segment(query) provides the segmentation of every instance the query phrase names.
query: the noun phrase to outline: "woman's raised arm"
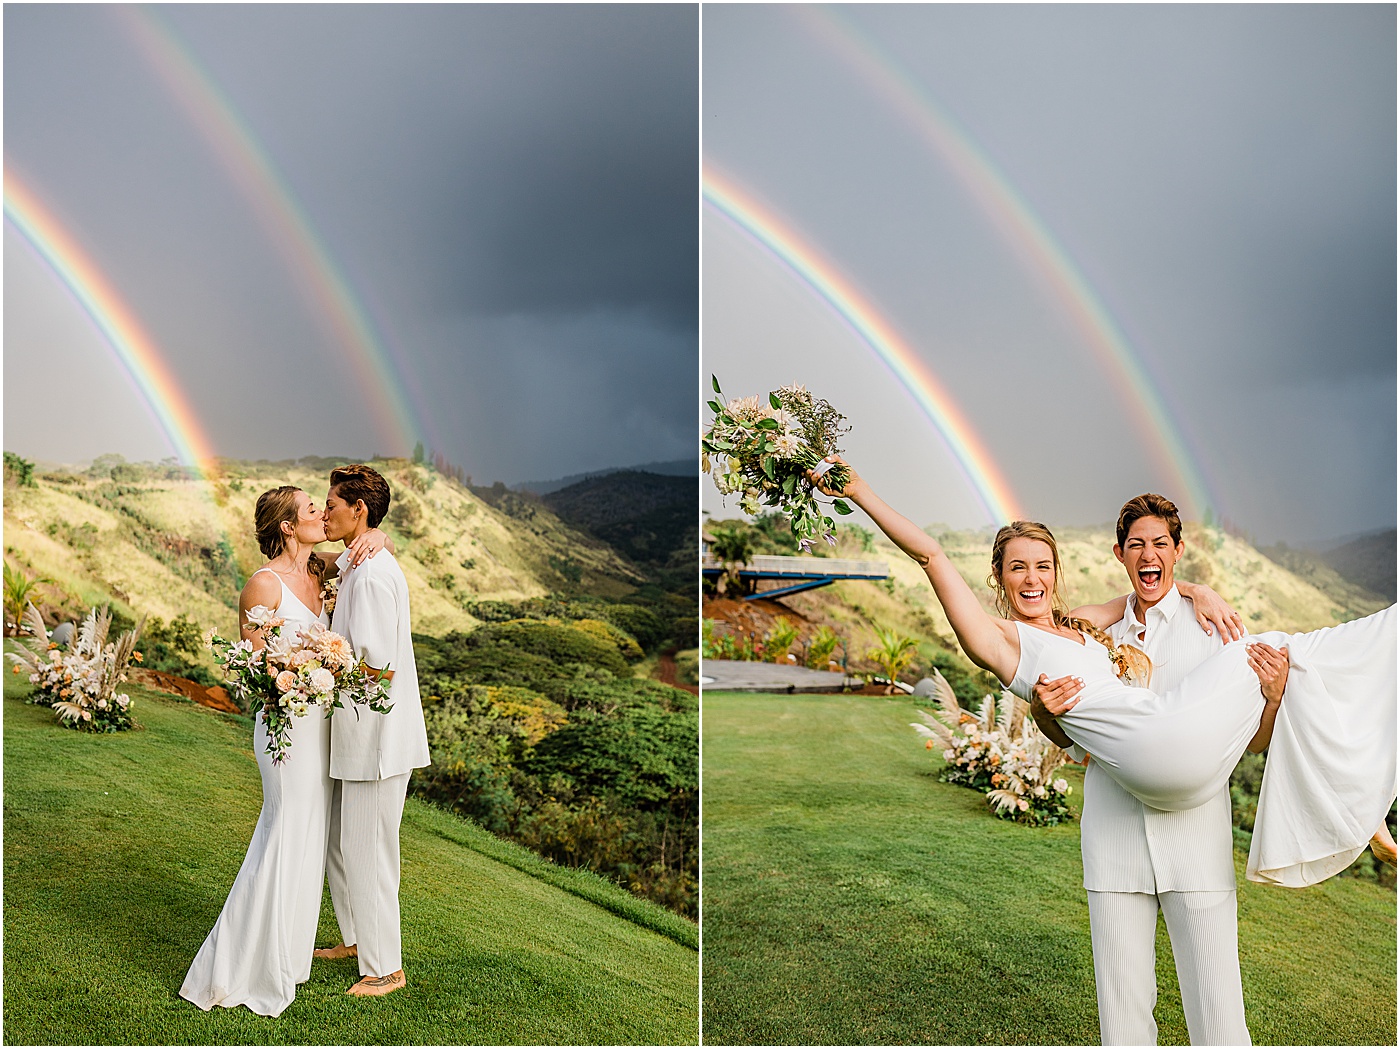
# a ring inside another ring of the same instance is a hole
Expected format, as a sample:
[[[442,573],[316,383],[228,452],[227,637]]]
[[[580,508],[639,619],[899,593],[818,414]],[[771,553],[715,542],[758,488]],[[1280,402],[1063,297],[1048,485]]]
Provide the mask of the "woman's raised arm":
[[[949,560],[938,542],[884,502],[852,468],[849,480],[841,493],[826,487],[821,480],[809,475],[825,494],[848,498],[866,512],[887,537],[924,569],[964,651],[973,662],[996,675],[1004,683],[1013,680],[1020,657],[1020,643],[1013,624],[988,614],[961,575]],[[838,456],[829,456],[828,461],[845,463]]]

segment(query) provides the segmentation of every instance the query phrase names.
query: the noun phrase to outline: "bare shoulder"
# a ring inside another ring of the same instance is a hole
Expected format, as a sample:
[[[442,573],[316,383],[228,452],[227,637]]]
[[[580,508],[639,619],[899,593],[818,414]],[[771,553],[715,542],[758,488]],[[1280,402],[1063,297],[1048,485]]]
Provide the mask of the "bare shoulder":
[[[281,579],[270,571],[258,571],[249,578],[240,596],[240,608],[247,609],[260,605],[275,609],[281,603]]]
[[[1020,640],[1017,625],[1014,621],[994,616],[993,621],[1005,639],[1016,646],[1019,651]]]

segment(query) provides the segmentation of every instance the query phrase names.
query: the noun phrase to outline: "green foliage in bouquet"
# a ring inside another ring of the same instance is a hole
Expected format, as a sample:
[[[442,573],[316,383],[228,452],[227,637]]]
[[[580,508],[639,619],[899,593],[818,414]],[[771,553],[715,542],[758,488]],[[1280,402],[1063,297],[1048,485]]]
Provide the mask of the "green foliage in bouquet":
[[[762,505],[776,507],[786,514],[792,531],[802,549],[809,549],[819,535],[834,545],[834,519],[826,515],[807,474],[827,456],[839,452],[838,441],[849,428],[843,425],[844,418],[829,402],[815,397],[801,385],[783,386],[765,397],[745,397],[725,402],[717,377],[711,379],[717,399],[707,402],[715,416],[702,439],[702,469],[712,475],[722,495],[741,494],[740,505],[746,514],[757,515]],[[824,479],[827,486],[840,492],[849,481],[849,468],[839,464],[831,468]],[[852,508],[839,497],[830,504],[837,514],[848,515]]]

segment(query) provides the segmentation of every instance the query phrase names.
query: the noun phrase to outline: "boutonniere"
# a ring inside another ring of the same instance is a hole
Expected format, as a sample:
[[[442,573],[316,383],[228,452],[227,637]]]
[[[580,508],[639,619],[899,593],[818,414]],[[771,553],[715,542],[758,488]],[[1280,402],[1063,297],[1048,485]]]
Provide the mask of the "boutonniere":
[[[321,592],[324,613],[329,616],[333,613],[338,594],[338,589],[340,581],[339,576],[323,581]]]

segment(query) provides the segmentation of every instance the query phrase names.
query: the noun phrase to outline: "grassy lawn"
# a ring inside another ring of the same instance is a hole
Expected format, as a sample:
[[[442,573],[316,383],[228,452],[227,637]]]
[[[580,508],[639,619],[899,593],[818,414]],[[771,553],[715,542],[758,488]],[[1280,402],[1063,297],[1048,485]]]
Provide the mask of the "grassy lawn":
[[[58,727],[50,711],[21,702],[28,686],[6,671],[4,710],[4,1040],[10,1044],[439,1044],[566,1043],[695,1044],[698,1020],[698,961],[695,926],[586,872],[560,868],[410,797],[402,830],[402,905],[407,989],[382,1000],[353,1000],[342,993],[357,977],[354,960],[317,964],[293,1004],[275,1021],[239,1008],[201,1012],[176,994],[190,962],[214,922],[239,867],[261,804],[259,779],[251,750],[251,722],[132,688],[143,731],[96,737]],[[319,943],[338,939],[328,894],[322,908]]]
[[[1097,1044],[1098,1024],[1077,824],[1037,830],[991,818],[980,794],[936,780],[939,765],[910,727],[916,707],[910,699],[705,693],[703,730],[703,1035],[706,1043],[867,1044]],[[1244,856],[1237,853],[1240,901],[1240,951],[1248,1022],[1255,1044],[1395,1044],[1396,970],[1396,896],[1373,882],[1342,877],[1302,891],[1267,888],[1243,880]],[[1188,1044],[1166,929],[1158,924],[1158,1017],[1161,1044]],[[1077,801],[1083,779],[1072,769]]]

